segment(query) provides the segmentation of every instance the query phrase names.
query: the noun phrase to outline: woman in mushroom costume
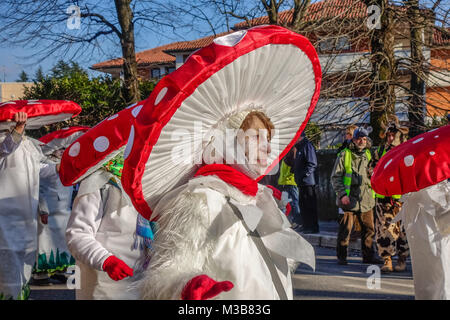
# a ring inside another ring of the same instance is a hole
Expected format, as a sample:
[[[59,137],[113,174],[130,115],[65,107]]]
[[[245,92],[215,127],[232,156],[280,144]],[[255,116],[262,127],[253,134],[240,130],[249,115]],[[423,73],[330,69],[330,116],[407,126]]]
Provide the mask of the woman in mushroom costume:
[[[67,246],[76,260],[81,272],[81,282],[76,292],[76,299],[136,299],[136,294],[128,289],[135,271],[143,268],[144,239],[135,235],[136,223],[138,215],[122,188],[121,181],[123,162],[123,151],[130,132],[131,125],[142,107],[143,102],[139,102],[107,118],[88,131],[65,150],[61,163],[60,177],[62,182],[66,186],[81,182],[77,195],[74,201],[66,232]]]
[[[75,263],[67,247],[65,239],[65,231],[71,210],[73,187],[69,187],[63,186],[57,172],[52,172],[54,173],[40,180],[39,189],[39,205],[38,207],[40,218],[38,222],[38,257],[33,276],[33,284],[49,284],[49,275],[58,280],[65,282],[65,269]],[[59,164],[61,160],[61,156],[65,149],[69,145],[90,128],[83,126],[74,126],[54,131],[40,138],[41,146],[42,151],[49,161]]]
[[[401,220],[406,230],[411,256],[416,299],[450,299],[450,185],[449,181],[450,175],[450,124],[435,130],[430,131],[415,137],[395,148],[395,152],[389,152],[378,162],[371,180],[373,189],[378,193],[386,196],[403,195],[401,199],[403,203],[402,209],[393,222]]]
[[[318,57],[311,43],[304,37],[279,26],[260,26],[215,39],[213,43],[192,54],[183,66],[161,80],[155,88],[137,118],[124,155],[125,161],[123,181],[124,187],[139,212],[157,226],[151,249],[151,259],[144,279],[138,283],[143,299],[293,299],[290,267],[296,262],[303,262],[315,267],[314,251],[311,245],[292,229],[285,215],[279,210],[270,189],[258,183],[288,151],[299,137],[312,113],[319,96],[321,73]]]
[[[0,295],[0,299],[27,299],[29,294],[28,283],[36,260],[37,236],[37,213],[39,189],[39,180],[55,173],[56,164],[45,163],[45,157],[39,147],[25,135],[25,126],[29,129],[36,129],[44,125],[66,120],[81,113],[81,107],[74,102],[51,100],[18,100],[0,103],[0,157]]]

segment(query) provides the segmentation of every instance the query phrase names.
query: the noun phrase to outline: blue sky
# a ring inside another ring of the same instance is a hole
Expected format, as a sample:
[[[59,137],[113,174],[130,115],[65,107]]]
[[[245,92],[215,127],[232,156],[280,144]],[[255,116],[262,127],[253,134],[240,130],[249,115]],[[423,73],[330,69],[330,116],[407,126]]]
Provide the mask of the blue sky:
[[[38,61],[36,57],[29,57],[38,50],[49,46],[44,41],[40,41],[34,48],[14,47],[8,43],[0,43],[0,81],[6,81],[8,82],[17,81],[20,73],[23,69],[32,79],[40,65],[45,73],[60,59],[67,61],[70,59],[70,54],[77,51],[71,49],[67,55],[57,55],[50,56],[42,61]],[[189,30],[178,29],[176,32],[170,29],[162,27],[152,26],[152,31],[148,30],[139,31],[139,27],[135,26],[135,38],[136,52],[166,44],[176,41],[191,40],[202,37],[209,33],[209,26],[202,27],[200,23],[198,29],[203,30],[203,34]],[[93,64],[110,59],[122,56],[121,47],[120,48],[118,37],[114,36],[112,41],[104,37],[100,38],[100,43],[101,51],[94,54],[86,53],[80,58],[75,59],[83,68],[87,69]],[[114,4],[108,0],[83,0],[88,3],[96,10],[101,13],[111,21],[116,22]],[[75,35],[84,31],[86,26],[81,18],[80,30],[70,30],[67,28],[66,21],[52,25],[50,32],[57,30],[62,30],[67,34]],[[97,76],[101,74],[100,72],[89,70],[90,76]],[[225,31],[223,30],[216,30],[219,32]],[[159,19],[164,21],[164,17]]]
[[[12,82],[17,80],[22,70],[25,70],[29,77],[34,75],[40,65],[45,73],[59,60],[57,57],[51,57],[41,62],[37,62],[34,58],[27,57],[33,50],[26,48],[20,48],[9,46],[5,46],[5,44],[0,44],[0,81]],[[138,36],[136,40],[136,52],[159,46],[176,41],[185,40],[186,38],[172,34],[166,37],[156,34],[151,37]],[[117,39],[117,45],[109,44],[104,48],[107,53],[103,56],[96,55],[94,56],[87,56],[77,60],[85,69],[94,64],[109,59],[121,56],[121,50]],[[90,70],[90,75],[97,76],[102,73]],[[186,40],[190,40],[197,38],[194,34],[190,34],[191,38]],[[60,59],[66,60],[65,56],[61,56]]]

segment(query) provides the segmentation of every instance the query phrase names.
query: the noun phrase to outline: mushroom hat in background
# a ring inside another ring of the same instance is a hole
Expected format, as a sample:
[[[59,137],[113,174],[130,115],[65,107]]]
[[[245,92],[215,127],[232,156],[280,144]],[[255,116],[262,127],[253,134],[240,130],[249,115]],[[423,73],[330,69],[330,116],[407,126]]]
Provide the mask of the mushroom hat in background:
[[[65,100],[14,100],[0,103],[0,130],[9,129],[13,124],[14,114],[18,112],[26,112],[28,118],[26,126],[27,129],[38,129],[43,126],[67,120],[76,116],[83,110],[76,102]]]
[[[71,144],[78,138],[83,134],[91,128],[87,126],[73,126],[54,131],[43,136],[39,140],[41,143],[41,148],[45,156],[53,152],[60,149],[67,148]]]
[[[264,25],[236,32],[217,38],[209,45],[193,53],[180,68],[161,79],[145,103],[134,125],[134,136],[130,137],[124,157],[123,186],[139,213],[147,219],[152,219],[152,210],[166,193],[188,182],[200,167],[206,147],[214,143],[214,130],[237,129],[250,111],[261,111],[274,123],[275,133],[270,142],[271,151],[263,174],[250,178],[257,181],[273,169],[298,139],[313,112],[319,97],[322,74],[318,56],[313,46],[307,38],[280,26]],[[177,159],[176,149],[190,151]]]
[[[104,163],[112,159],[124,149],[128,139],[132,133],[133,128],[132,126],[144,103],[145,100],[131,105],[117,113],[106,118],[95,126],[91,128],[73,142],[64,152],[61,161],[60,178],[63,185],[68,186],[75,184],[83,179],[104,165]]]
[[[450,184],[449,180],[450,176],[450,124],[446,126],[421,134],[394,148],[387,152],[378,163],[371,180],[373,189],[378,193],[388,196],[396,194],[402,194],[401,202],[403,203],[399,213],[392,222],[401,221],[406,233],[410,250],[415,294],[415,299],[450,299]]]
[[[450,124],[419,135],[392,149],[383,156],[377,164],[371,179],[371,183],[373,190],[377,193],[385,196],[400,195],[411,192],[415,192],[433,185],[450,178]]]

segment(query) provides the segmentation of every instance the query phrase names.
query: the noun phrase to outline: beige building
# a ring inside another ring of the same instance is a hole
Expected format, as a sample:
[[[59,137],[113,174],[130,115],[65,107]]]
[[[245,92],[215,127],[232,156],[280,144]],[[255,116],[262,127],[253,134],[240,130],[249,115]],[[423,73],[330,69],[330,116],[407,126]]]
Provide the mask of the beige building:
[[[27,87],[31,87],[33,84],[33,82],[0,82],[0,102],[3,102],[11,100],[20,100],[24,93],[24,88]]]

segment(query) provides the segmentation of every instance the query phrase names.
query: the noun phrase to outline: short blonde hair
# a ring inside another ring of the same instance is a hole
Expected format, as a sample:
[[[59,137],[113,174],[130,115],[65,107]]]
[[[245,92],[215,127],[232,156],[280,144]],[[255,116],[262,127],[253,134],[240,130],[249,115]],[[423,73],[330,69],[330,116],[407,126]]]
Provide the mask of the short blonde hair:
[[[273,124],[270,119],[263,112],[257,111],[251,111],[245,118],[242,123],[240,127],[240,129],[244,130],[245,131],[249,129],[251,125],[252,121],[254,117],[258,118],[264,125],[265,127],[268,131],[268,137],[270,141],[272,137],[272,130],[275,128]]]

